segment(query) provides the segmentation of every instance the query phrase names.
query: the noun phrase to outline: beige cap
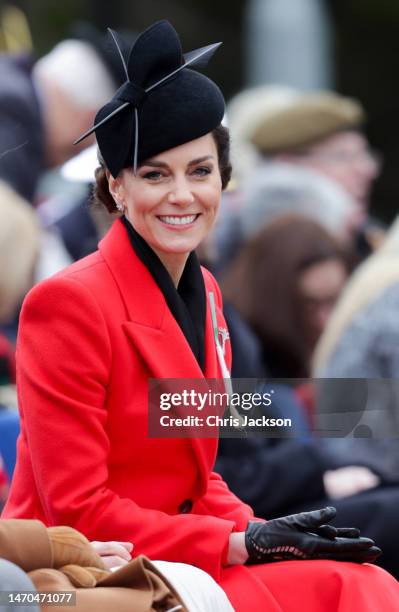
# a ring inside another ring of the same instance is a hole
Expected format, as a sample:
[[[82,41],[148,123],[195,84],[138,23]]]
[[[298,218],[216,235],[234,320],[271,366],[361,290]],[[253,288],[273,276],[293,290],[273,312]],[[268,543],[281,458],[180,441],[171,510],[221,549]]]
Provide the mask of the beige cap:
[[[321,91],[312,93],[302,93],[298,92],[294,95],[287,96],[283,102],[272,98],[268,99],[264,96],[260,101],[261,106],[258,110],[256,123],[252,125],[249,141],[261,152],[265,154],[271,154],[309,145],[323,139],[340,130],[359,127],[365,121],[365,113],[361,105],[355,100],[334,93]]]

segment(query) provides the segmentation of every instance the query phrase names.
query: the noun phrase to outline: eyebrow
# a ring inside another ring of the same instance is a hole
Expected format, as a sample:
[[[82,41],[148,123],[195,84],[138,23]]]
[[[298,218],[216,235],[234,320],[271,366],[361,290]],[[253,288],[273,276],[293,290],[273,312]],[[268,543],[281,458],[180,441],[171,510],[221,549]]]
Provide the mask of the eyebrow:
[[[158,168],[167,168],[168,164],[164,162],[152,160],[148,160],[148,161],[143,162],[142,166],[148,166]],[[213,155],[207,155],[202,157],[192,160],[188,163],[188,167],[189,166],[195,165],[211,159],[215,159]]]

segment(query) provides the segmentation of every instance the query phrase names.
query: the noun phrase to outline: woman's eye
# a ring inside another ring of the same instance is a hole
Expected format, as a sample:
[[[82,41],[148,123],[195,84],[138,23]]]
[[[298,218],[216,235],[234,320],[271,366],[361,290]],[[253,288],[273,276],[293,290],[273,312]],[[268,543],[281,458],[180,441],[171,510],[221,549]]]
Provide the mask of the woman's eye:
[[[212,170],[213,169],[207,166],[199,166],[201,167],[197,167],[194,171],[194,175],[195,174],[198,176],[205,176],[211,173]]]
[[[154,181],[158,180],[162,178],[162,176],[161,172],[157,171],[150,171],[143,174],[143,178]]]

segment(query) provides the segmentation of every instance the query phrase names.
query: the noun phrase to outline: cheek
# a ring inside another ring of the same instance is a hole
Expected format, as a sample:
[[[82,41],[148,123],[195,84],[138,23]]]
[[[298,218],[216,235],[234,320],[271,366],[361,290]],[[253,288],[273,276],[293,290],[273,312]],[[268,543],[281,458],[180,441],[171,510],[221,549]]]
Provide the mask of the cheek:
[[[201,199],[204,207],[213,213],[217,213],[220,205],[221,197],[221,188],[217,185],[208,185],[204,187],[201,193]]]
[[[156,204],[158,200],[154,198],[154,194],[148,193],[145,188],[138,193],[136,191],[133,193],[128,193],[126,198],[126,202],[130,216],[134,218],[142,217],[149,213],[153,208]]]

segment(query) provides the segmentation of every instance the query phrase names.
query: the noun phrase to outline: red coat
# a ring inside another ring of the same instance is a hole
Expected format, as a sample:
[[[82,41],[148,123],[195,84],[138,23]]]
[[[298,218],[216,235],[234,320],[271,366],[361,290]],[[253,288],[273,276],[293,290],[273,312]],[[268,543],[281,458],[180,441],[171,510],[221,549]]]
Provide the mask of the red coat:
[[[297,561],[250,568],[242,566],[224,568],[229,535],[233,530],[244,531],[253,511],[232,494],[218,475],[212,473],[217,447],[216,439],[156,439],[147,437],[147,378],[199,378],[203,376],[187,342],[150,273],[133,252],[123,225],[117,220],[99,246],[99,250],[34,288],[29,294],[22,309],[17,350],[17,375],[21,416],[21,433],[18,443],[18,458],[10,495],[3,516],[7,518],[37,518],[49,525],[68,524],[80,530],[90,539],[133,541],[136,554],[144,553],[151,558],[190,563],[199,566],[218,580],[238,610],[304,610],[311,612],[357,609],[342,607],[345,599],[341,592],[355,589],[363,604],[362,611],[391,608],[376,608],[376,600],[367,593],[369,584],[386,598],[385,605],[395,601],[399,610],[399,594],[395,581],[378,568],[344,563]],[[220,377],[207,299],[205,373],[208,378]],[[206,290],[216,294],[218,324],[224,326],[219,289],[210,273],[203,269]],[[323,596],[322,581],[338,575]],[[297,596],[305,586],[308,593],[305,608]],[[181,513],[189,508],[189,499],[193,504],[191,512]]]

